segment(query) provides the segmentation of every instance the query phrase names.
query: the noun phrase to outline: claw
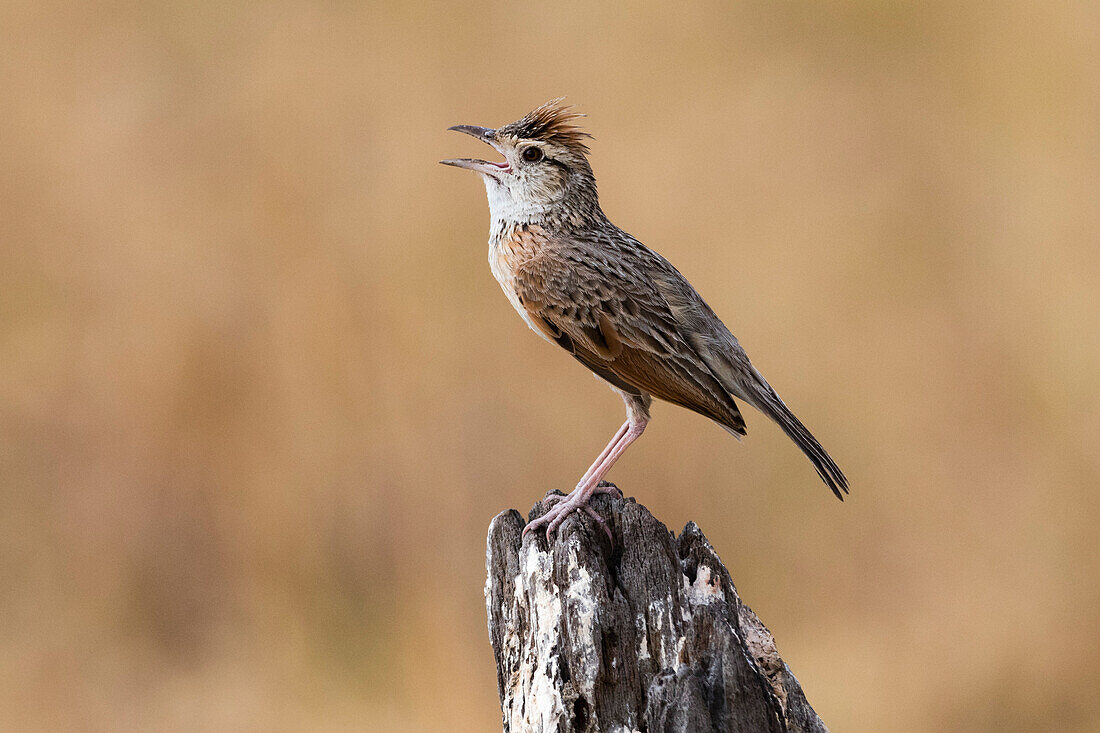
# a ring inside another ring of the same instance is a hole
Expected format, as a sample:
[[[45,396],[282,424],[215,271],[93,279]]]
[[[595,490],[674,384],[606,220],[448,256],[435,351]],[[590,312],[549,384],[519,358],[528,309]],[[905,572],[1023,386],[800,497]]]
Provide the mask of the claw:
[[[622,491],[614,484],[608,481],[602,480],[592,492],[592,495],[601,494],[606,494],[614,497],[620,499],[624,498]]]
[[[607,536],[613,548],[615,544],[614,536],[607,522],[595,509],[586,504],[583,508],[586,513],[601,527]]]
[[[522,531],[522,536],[526,536],[529,532],[545,527],[546,537],[549,542],[570,514],[576,511],[583,511],[600,525],[614,547],[614,537],[605,519],[587,503],[587,499],[581,500],[578,495],[563,496],[555,494],[546,496],[543,501],[543,507],[550,507],[544,514],[528,523]],[[593,493],[621,494],[615,485],[609,484],[597,488]]]

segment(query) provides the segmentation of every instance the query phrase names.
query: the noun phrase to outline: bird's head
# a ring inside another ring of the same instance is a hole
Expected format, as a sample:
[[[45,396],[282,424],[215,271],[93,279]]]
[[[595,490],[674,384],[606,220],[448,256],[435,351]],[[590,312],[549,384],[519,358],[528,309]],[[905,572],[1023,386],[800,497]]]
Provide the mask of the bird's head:
[[[587,159],[588,149],[585,140],[589,135],[573,123],[581,115],[562,105],[560,99],[545,103],[518,120],[496,129],[461,124],[450,128],[473,136],[495,148],[504,158],[500,163],[467,158],[439,161],[444,164],[475,171],[483,177],[493,220],[516,221],[534,221],[549,218],[565,221],[582,219],[598,208],[595,180]]]

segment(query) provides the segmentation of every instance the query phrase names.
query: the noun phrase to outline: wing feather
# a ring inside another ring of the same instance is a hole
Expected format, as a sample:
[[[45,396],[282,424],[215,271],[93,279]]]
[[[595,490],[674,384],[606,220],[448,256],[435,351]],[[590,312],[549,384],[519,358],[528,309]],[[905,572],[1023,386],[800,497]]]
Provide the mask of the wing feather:
[[[744,422],[737,404],[693,347],[691,335],[680,333],[683,328],[658,290],[643,278],[630,278],[604,262],[600,268],[591,263],[570,261],[568,269],[560,266],[560,259],[535,258],[515,269],[513,282],[519,301],[537,327],[602,378],[621,389],[634,393],[642,391],[709,417],[736,434],[745,434]]]

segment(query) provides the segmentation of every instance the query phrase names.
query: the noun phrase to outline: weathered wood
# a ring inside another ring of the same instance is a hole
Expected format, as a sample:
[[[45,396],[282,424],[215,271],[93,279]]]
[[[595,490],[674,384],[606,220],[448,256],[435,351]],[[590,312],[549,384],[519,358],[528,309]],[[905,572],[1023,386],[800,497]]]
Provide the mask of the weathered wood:
[[[772,636],[748,606],[741,602],[728,572],[699,528],[690,522],[678,538],[634,500],[598,496],[593,504],[608,521],[615,538],[614,546],[593,519],[575,513],[560,529],[560,537],[550,545],[541,532],[521,537],[525,521],[515,509],[496,515],[488,530],[486,598],[489,632],[496,662],[505,733],[675,733],[759,731],[823,732],[827,730],[807,701],[798,682],[778,654]],[[544,513],[541,501],[531,511],[529,520]]]

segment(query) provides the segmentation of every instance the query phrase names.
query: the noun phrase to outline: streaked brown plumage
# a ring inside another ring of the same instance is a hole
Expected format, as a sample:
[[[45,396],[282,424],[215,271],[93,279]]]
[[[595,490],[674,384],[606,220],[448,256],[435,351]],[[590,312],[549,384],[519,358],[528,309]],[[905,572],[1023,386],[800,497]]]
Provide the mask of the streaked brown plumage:
[[[493,273],[515,309],[536,332],[565,349],[623,396],[629,418],[574,491],[526,529],[543,526],[552,534],[571,511],[583,510],[598,519],[586,502],[594,494],[604,490],[599,482],[621,454],[644,431],[652,396],[703,414],[736,436],[745,435],[745,426],[735,398],[744,400],[772,418],[812,461],[818,473],[839,499],[847,492],[847,479],[816,440],[787,407],[750,362],[740,344],[690,284],[668,261],[611,223],[600,209],[594,176],[587,160],[586,134],[575,125],[576,114],[556,100],[497,130],[470,126],[453,127],[493,146],[505,156],[503,164],[465,158],[441,162],[479,172],[484,180],[492,216],[489,261]]]

